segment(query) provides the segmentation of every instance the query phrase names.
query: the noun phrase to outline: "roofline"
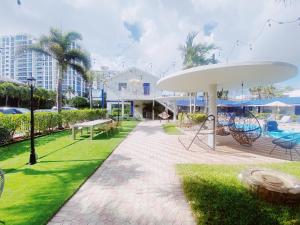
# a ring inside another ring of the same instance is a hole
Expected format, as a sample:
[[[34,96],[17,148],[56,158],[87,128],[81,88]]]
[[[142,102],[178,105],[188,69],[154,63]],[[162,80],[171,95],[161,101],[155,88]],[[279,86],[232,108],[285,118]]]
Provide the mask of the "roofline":
[[[130,67],[123,71],[121,71],[114,76],[110,78],[113,79],[120,76],[125,73],[128,72],[130,72],[130,70],[137,70],[143,72],[143,73],[153,77],[154,79],[155,77],[158,81],[159,79],[160,78],[144,70],[140,69],[136,67]]]

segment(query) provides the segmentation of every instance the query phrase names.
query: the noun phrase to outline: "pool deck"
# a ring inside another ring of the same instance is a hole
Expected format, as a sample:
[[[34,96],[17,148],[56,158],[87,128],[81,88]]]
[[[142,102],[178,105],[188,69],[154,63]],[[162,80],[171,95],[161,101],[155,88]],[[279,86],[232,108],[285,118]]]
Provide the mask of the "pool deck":
[[[258,146],[247,149],[238,145],[231,137],[218,138],[218,146],[216,151],[205,149],[197,144],[193,145],[191,151],[186,151],[179,142],[177,135],[169,135],[164,132],[159,121],[149,121],[140,123],[130,135],[120,144],[103,164],[82,186],[78,191],[61,209],[47,225],[170,225],[195,225],[195,221],[192,215],[189,205],[184,196],[179,178],[175,168],[176,164],[185,163],[228,164],[247,164],[281,162],[286,162],[283,157],[289,158],[281,151],[275,152],[270,158],[263,144],[257,141]]]

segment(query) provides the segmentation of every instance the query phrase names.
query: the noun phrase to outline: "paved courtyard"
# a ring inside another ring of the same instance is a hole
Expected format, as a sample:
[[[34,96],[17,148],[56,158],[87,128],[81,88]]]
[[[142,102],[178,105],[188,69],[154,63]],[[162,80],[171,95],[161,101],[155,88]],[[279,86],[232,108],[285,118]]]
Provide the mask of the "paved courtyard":
[[[229,153],[228,151],[214,151],[201,149],[199,146],[195,145],[191,151],[187,151],[178,143],[177,136],[168,135],[163,132],[161,125],[158,121],[141,122],[136,128],[117,148],[113,153],[94,174],[62,208],[49,223],[49,225],[108,225],[112,224],[119,225],[133,224],[138,225],[186,225],[195,224],[191,211],[182,191],[179,179],[175,171],[175,165],[179,163],[248,163],[271,162],[282,162],[282,159],[270,158],[264,156],[236,150]]]

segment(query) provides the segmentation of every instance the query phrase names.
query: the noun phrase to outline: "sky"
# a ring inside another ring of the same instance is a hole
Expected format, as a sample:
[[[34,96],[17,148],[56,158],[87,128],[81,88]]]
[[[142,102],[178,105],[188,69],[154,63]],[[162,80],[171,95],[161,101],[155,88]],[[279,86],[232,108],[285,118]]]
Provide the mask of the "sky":
[[[203,0],[74,0],[23,0],[20,6],[16,5],[17,0],[0,0],[0,35],[23,33],[31,34],[37,37],[48,32],[50,27],[56,27],[66,31],[79,31],[83,37],[82,46],[90,52],[94,63],[94,69],[100,69],[103,65],[113,70],[122,70],[133,66],[152,73],[159,77],[165,76],[182,68],[182,56],[178,46],[184,43],[188,33],[192,31],[198,32],[197,41],[202,42],[213,43],[219,48],[215,52],[216,58],[221,62],[229,62],[259,60],[276,60],[290,62],[300,67],[300,18],[300,0]],[[296,88],[300,88],[300,74],[295,78],[280,85],[290,85]],[[288,21],[297,20],[296,22],[287,24],[278,24],[273,21]],[[270,19],[270,23],[265,22]]]

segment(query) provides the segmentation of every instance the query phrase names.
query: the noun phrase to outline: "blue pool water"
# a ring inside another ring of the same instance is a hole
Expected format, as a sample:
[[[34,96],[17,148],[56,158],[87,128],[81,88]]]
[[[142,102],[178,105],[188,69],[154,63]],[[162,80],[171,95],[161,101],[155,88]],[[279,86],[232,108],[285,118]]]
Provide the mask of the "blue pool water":
[[[284,137],[283,138],[288,135],[291,135],[288,137],[286,137],[286,139],[295,138],[299,138],[298,144],[299,142],[300,144],[300,133],[295,131],[288,131],[284,130],[280,132],[273,131],[271,132],[267,132],[266,135],[273,138],[280,138]]]

